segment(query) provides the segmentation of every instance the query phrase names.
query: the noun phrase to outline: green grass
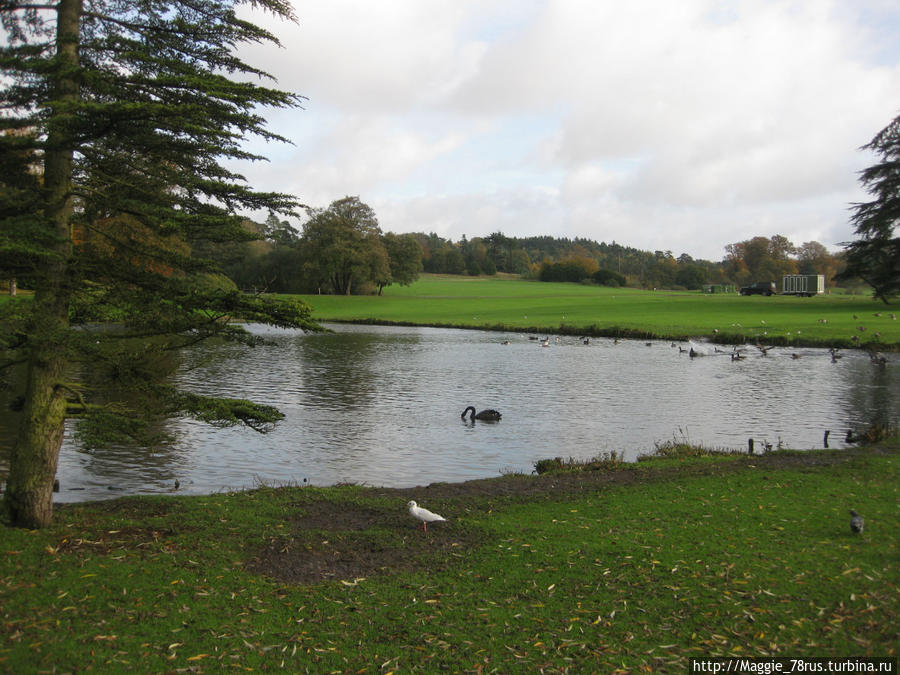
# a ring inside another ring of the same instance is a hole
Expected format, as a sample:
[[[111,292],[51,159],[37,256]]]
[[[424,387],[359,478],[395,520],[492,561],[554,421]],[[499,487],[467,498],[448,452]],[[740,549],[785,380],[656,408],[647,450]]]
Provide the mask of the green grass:
[[[485,278],[426,275],[409,287],[392,286],[385,289],[383,296],[300,296],[314,308],[314,316],[319,320],[463,327],[516,331],[678,339],[705,337],[724,342],[760,341],[774,344],[855,346],[866,345],[881,349],[900,347],[900,323],[890,317],[897,309],[866,297],[837,294],[807,298],[788,296],[762,297],[668,291],[646,291],[573,284],[536,282],[507,277]]]
[[[895,441],[879,451],[809,452],[810,462],[787,452],[755,458],[714,457],[643,462],[620,469],[630,480],[562,484],[560,476],[499,478],[470,493],[424,489],[415,497],[451,520],[422,534],[403,511],[408,495],[375,488],[284,488],[197,497],[133,498],[61,508],[52,527],[39,531],[0,528],[0,670],[11,672],[208,672],[286,669],[290,672],[388,673],[431,672],[685,672],[690,656],[895,656],[900,639],[900,533],[896,513],[900,494],[900,445]],[[314,554],[335,563],[388,554],[380,569],[307,586],[254,573],[253,559],[265,549],[282,558],[284,571]],[[864,534],[849,533],[847,509],[858,509],[868,520]],[[302,517],[315,511],[334,514],[330,524],[304,529]],[[365,527],[344,526],[341,515],[352,511],[373,516]],[[538,493],[520,494],[502,488],[533,484],[548,486]]]
[[[425,274],[411,286],[389,286],[382,296],[297,295],[312,306],[316,320],[326,321],[455,327],[539,333],[672,339],[707,338],[724,343],[761,342],[769,344],[852,347],[860,346],[884,350],[900,350],[900,323],[891,317],[899,312],[895,305],[886,306],[868,296],[836,294],[807,298],[788,296],[760,297],[680,291],[648,291],[574,284],[527,281],[515,276],[477,277]],[[0,304],[9,299],[0,293]]]

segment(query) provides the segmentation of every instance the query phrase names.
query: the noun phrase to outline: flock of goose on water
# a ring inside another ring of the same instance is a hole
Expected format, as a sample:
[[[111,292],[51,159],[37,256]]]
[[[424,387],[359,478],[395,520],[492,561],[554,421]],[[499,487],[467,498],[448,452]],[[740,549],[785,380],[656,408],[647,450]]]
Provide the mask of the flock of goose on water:
[[[713,347],[713,354],[720,354],[729,355],[732,361],[740,361],[747,358],[746,351],[755,348],[763,356],[767,356],[769,351],[773,349],[775,345],[761,345],[758,340],[754,345],[736,345],[729,351]],[[687,348],[672,341],[671,347],[678,349],[679,353],[686,353],[692,358],[709,355],[707,352],[691,343]],[[871,347],[867,347],[866,351],[873,365],[883,368],[887,365],[888,361],[886,356]],[[541,347],[551,347],[551,336],[541,337],[530,335],[528,339],[539,343]],[[832,347],[828,349],[832,362],[835,363],[844,356],[837,347]],[[588,345],[592,342],[590,336],[579,336],[577,340],[584,345]],[[859,335],[852,335],[850,341],[860,347],[860,339]],[[861,333],[867,332],[867,327],[860,324],[856,329]],[[795,360],[801,358],[801,354],[793,352],[789,355]],[[563,341],[560,336],[556,336],[553,340],[557,345]],[[881,336],[880,332],[876,331],[872,335],[877,341]],[[892,320],[898,319],[895,313],[886,315]],[[511,345],[510,339],[506,339],[501,342],[502,345]],[[873,313],[873,317],[882,317],[882,312]],[[818,319],[818,323],[827,323],[827,319]],[[644,344],[650,348],[654,343],[649,341]],[[742,328],[741,324],[736,323],[731,327]],[[618,344],[620,339],[614,338],[613,343]],[[854,314],[852,319],[859,320],[858,315]],[[762,319],[761,324],[766,326],[766,321]],[[716,328],[713,333],[719,333]]]
[[[740,361],[747,358],[747,351],[757,350],[761,356],[767,356],[770,351],[774,349],[775,345],[764,345],[757,342],[752,345],[734,345],[731,350],[724,350],[714,345],[712,354],[730,356],[732,361]],[[686,347],[675,342],[671,342],[671,348],[677,348],[679,353],[687,354],[691,358],[711,355],[707,351],[693,343]],[[886,356],[878,351],[870,349],[866,351],[873,365],[886,368],[888,361]],[[844,356],[838,347],[830,347],[828,352],[833,363],[837,362]],[[529,340],[538,342],[541,347],[551,347],[551,337],[540,338],[535,336],[529,336]],[[577,340],[586,346],[590,344],[591,338],[587,336],[580,336]],[[801,354],[797,352],[791,352],[790,357],[795,360],[801,358]],[[557,335],[554,340],[556,344],[560,344],[563,340]],[[653,341],[648,341],[644,343],[648,348],[654,345]],[[501,342],[502,345],[510,345],[511,341],[506,339]],[[616,345],[620,342],[619,338],[615,338],[611,341]]]

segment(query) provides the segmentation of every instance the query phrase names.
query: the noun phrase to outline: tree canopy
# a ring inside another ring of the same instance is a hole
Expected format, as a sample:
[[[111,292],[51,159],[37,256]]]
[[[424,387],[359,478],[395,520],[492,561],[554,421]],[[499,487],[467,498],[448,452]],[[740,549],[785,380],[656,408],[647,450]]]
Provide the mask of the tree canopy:
[[[895,236],[897,224],[900,220],[900,116],[897,116],[862,149],[872,150],[880,156],[880,161],[861,172],[860,181],[870,195],[874,197],[871,201],[854,204],[852,219],[858,239],[845,245],[847,266],[840,278],[861,278],[873,288],[873,295],[886,303],[900,292],[900,238]]]
[[[357,197],[347,197],[335,201],[326,209],[309,209],[310,219],[304,224],[301,242],[304,269],[309,280],[314,283],[316,290],[348,295],[359,286],[367,282],[374,284],[387,283],[390,279],[390,265],[387,252],[381,238],[382,234],[375,212]]]
[[[106,0],[4,1],[0,5],[4,39],[0,41],[0,159],[12,169],[0,175],[0,273],[28,277],[35,292],[30,302],[7,302],[0,318],[0,373],[16,366],[27,370],[20,428],[12,451],[4,503],[13,523],[34,527],[46,525],[52,516],[52,488],[66,415],[76,408],[96,437],[139,436],[149,425],[134,423],[155,416],[188,415],[219,424],[244,424],[263,431],[281,415],[276,409],[233,398],[208,399],[152,379],[146,362],[212,336],[254,344],[254,338],[230,320],[236,318],[316,331],[309,307],[240,293],[233,283],[217,275],[213,262],[196,254],[204,244],[251,239],[238,210],[267,209],[276,214],[290,214],[299,204],[289,195],[255,191],[223,161],[263,159],[244,150],[246,137],[284,141],[265,127],[264,107],[298,108],[302,97],[262,84],[270,77],[238,58],[236,48],[245,43],[278,43],[276,36],[236,15],[239,0]],[[104,399],[77,374],[102,369],[142,398],[127,405]],[[251,0],[280,19],[295,20],[289,3],[281,0]],[[115,319],[118,330],[90,330],[86,321]]]
[[[422,270],[422,247],[412,234],[396,234],[389,232],[382,235],[382,242],[388,254],[390,270],[390,278],[385,281],[379,281],[379,295],[385,286],[395,283],[406,286],[414,282]]]
[[[730,277],[739,283],[748,283],[752,281],[779,281],[784,274],[793,274],[797,272],[797,262],[790,256],[796,252],[796,247],[783,235],[775,235],[771,237],[758,236],[748,240],[727,245],[726,268]]]

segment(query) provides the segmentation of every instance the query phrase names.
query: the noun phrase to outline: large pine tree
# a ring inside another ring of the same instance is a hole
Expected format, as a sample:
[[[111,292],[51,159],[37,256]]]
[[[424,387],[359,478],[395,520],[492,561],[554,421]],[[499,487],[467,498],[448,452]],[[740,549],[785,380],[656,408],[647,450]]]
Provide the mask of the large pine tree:
[[[0,17],[6,35],[0,53],[0,157],[20,157],[14,181],[0,177],[0,277],[17,276],[35,289],[33,299],[6,303],[0,334],[0,372],[15,363],[27,368],[21,426],[11,454],[4,502],[12,523],[36,528],[48,524],[52,516],[52,489],[66,416],[74,412],[85,418],[88,439],[141,434],[140,416],[189,414],[218,424],[244,423],[261,430],[279,418],[278,410],[236,399],[206,399],[177,390],[151,377],[146,359],[215,335],[252,343],[252,337],[229,319],[237,318],[315,330],[307,305],[281,303],[242,294],[207,262],[191,255],[191,244],[246,238],[238,210],[263,209],[285,214],[298,205],[291,196],[254,191],[241,176],[224,167],[224,161],[263,159],[244,151],[244,140],[252,136],[285,141],[266,129],[262,109],[299,106],[300,97],[263,84],[272,78],[240,60],[236,50],[245,43],[277,43],[275,36],[235,14],[240,0],[0,0]],[[84,386],[84,371],[105,373],[140,397],[140,405],[91,400],[96,388]],[[288,1],[252,0],[247,3],[290,21],[294,18]],[[116,330],[87,330],[79,323],[115,319]]]
[[[900,115],[874,137],[864,148],[879,154],[882,160],[861,172],[860,182],[875,199],[854,205],[853,219],[859,239],[846,245],[847,266],[840,278],[861,278],[872,287],[874,296],[888,304],[889,299],[900,294],[900,239],[896,235],[897,225],[900,221]]]

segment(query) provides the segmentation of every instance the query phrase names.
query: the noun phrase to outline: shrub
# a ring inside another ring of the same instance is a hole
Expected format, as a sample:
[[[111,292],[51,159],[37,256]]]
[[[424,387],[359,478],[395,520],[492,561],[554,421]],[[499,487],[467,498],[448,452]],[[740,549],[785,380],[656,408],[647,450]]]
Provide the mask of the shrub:
[[[539,460],[534,464],[536,474],[581,471],[612,470],[624,463],[624,453],[618,453],[614,451],[605,451],[589,460],[579,460],[571,457],[566,460],[560,457]]]
[[[693,444],[686,440],[679,441],[674,439],[669,441],[655,443],[655,449],[652,453],[640,455],[637,461],[642,461],[655,458],[681,458],[720,455],[727,455],[744,454],[742,450],[738,450],[725,448],[708,448],[701,445]]]
[[[622,275],[611,270],[605,269],[600,269],[592,275],[593,280],[597,283],[601,285],[613,287],[626,286],[626,278]]]

